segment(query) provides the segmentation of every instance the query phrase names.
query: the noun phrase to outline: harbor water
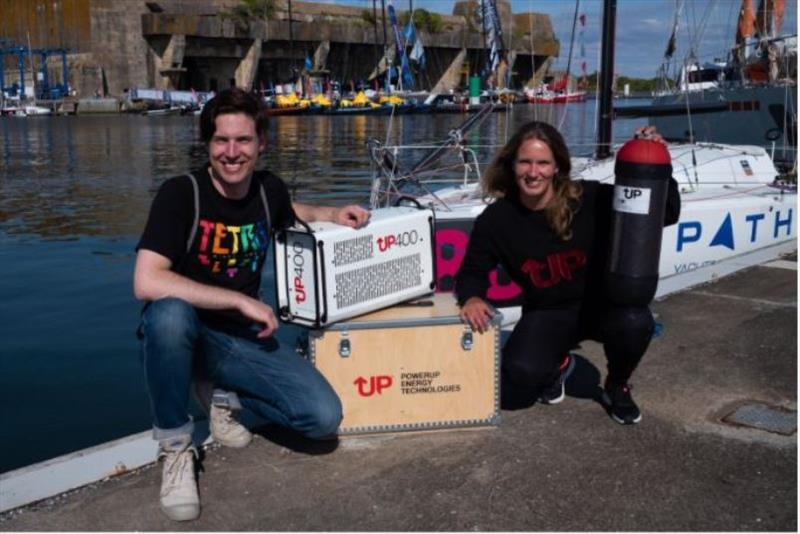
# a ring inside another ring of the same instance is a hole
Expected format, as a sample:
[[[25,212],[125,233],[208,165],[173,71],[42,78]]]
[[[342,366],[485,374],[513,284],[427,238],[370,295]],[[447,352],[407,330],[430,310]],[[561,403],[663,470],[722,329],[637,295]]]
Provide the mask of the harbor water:
[[[163,180],[203,164],[207,153],[198,140],[197,116],[168,116],[110,115],[51,117],[0,117],[0,422],[0,441],[3,445],[0,473],[150,428],[149,408],[143,382],[138,341],[134,335],[141,305],[131,294],[136,241],[143,227],[153,195]],[[467,118],[464,114],[399,116],[284,116],[271,119],[267,147],[262,163],[284,178],[298,201],[336,205],[367,202],[371,173],[366,141],[371,138],[398,145],[437,143]],[[522,123],[537,118],[560,126],[575,154],[588,153],[594,132],[595,101],[564,106],[517,105],[508,112],[495,112],[465,137],[483,163],[489,161],[493,152]],[[614,139],[628,138],[642,120],[616,121]],[[279,336],[297,336],[291,328],[282,328]],[[266,278],[265,288],[270,291],[275,281]]]

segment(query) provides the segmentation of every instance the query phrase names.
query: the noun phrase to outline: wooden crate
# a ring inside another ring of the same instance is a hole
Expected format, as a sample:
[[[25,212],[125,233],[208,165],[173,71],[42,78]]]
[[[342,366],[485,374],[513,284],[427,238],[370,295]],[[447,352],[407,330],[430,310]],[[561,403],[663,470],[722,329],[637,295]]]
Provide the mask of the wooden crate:
[[[342,400],[344,418],[339,430],[339,435],[491,425],[499,423],[499,396],[500,314],[496,315],[492,330],[482,334],[474,333],[459,320],[456,302],[451,294],[439,294],[422,300],[418,305],[399,305],[314,331],[309,335],[309,354],[312,361],[331,384]]]

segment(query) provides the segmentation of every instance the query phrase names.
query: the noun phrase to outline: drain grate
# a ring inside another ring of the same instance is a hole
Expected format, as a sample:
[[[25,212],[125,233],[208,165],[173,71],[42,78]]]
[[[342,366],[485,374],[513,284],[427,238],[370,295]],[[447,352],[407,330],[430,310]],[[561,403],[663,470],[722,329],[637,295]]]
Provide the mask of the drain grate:
[[[762,403],[747,403],[740,406],[722,418],[723,422],[739,426],[743,426],[780,434],[789,436],[795,434],[797,430],[797,412],[791,410]]]

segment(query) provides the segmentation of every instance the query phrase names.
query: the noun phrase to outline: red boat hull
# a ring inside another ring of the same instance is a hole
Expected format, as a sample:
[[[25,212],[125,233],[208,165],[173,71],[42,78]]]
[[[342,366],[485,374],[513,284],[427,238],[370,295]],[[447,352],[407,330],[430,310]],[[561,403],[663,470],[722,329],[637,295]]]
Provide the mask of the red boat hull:
[[[582,91],[577,92],[562,94],[527,95],[528,102],[538,104],[561,104],[575,102],[583,102],[586,98],[586,93]]]

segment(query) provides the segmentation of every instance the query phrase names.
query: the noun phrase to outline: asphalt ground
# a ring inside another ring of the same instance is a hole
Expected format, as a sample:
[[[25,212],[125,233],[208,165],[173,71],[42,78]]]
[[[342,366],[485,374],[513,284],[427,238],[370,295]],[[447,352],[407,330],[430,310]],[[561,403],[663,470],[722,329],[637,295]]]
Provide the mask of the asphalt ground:
[[[198,521],[173,523],[158,511],[160,468],[151,466],[0,516],[0,531],[100,530],[421,531],[525,530],[540,531],[632,530],[637,531],[797,531],[797,436],[723,423],[722,418],[741,404],[758,402],[790,411],[796,428],[797,388],[797,256],[790,258],[795,268],[758,266],[713,283],[670,296],[652,305],[662,328],[633,379],[634,395],[643,410],[643,422],[626,428],[610,420],[596,397],[606,366],[600,345],[589,342],[576,351],[578,366],[568,382],[566,399],[561,404],[502,411],[502,422],[495,428],[351,437],[329,442],[311,442],[274,428],[263,428],[249,447],[237,451],[214,446],[205,452],[199,480],[203,510]]]

